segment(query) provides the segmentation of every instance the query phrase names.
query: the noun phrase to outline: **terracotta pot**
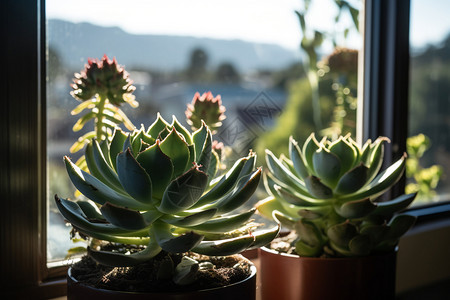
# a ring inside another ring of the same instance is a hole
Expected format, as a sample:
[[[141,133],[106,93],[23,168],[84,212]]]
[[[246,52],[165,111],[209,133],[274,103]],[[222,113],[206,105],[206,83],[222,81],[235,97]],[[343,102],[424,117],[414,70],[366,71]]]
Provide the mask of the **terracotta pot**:
[[[395,285],[396,251],[385,255],[351,258],[317,258],[301,257],[294,255],[282,254],[263,247],[259,252],[260,262],[259,276],[261,276],[261,288],[262,300],[320,300],[329,299],[338,300],[342,299],[349,300],[362,300],[366,299],[383,300],[395,299]]]
[[[239,282],[223,287],[202,290],[187,292],[180,292],[176,293],[172,292],[162,293],[144,293],[117,291],[95,288],[81,283],[71,276],[71,269],[68,270],[67,283],[67,300],[76,300],[80,299],[85,300],[89,299],[102,300],[128,299],[135,300],[140,299],[163,300],[209,300],[228,299],[245,299],[254,300],[256,297],[256,267],[251,265],[251,275],[243,281]]]

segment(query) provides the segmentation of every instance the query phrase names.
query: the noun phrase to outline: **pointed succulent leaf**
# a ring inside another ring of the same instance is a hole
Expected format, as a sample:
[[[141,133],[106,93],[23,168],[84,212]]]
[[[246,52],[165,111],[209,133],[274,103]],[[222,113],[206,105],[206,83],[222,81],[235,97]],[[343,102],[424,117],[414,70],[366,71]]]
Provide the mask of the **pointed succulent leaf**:
[[[321,182],[320,179],[314,176],[308,176],[305,180],[305,184],[310,194],[315,197],[319,199],[328,199],[332,197],[333,195],[332,190]]]
[[[192,283],[196,280],[196,276],[199,269],[199,265],[198,261],[195,260],[186,256],[184,256],[181,261],[176,267],[175,270],[175,274],[173,278],[173,281],[178,285],[188,285]]]
[[[290,170],[279,161],[271,151],[266,149],[266,162],[269,169],[274,175],[277,178],[281,181],[290,186],[295,186],[300,189],[305,189],[303,182],[301,182],[299,178],[294,175]]]
[[[105,220],[97,206],[93,201],[89,200],[78,200],[76,202],[88,220]]]
[[[398,197],[394,199],[384,202],[379,202],[377,203],[377,207],[373,214],[378,215],[383,215],[388,216],[400,211],[408,207],[416,197],[417,193],[414,193],[410,194],[405,194]]]
[[[386,169],[379,174],[375,179],[358,191],[352,194],[341,196],[340,199],[348,201],[349,200],[353,200],[365,198],[369,197],[374,199],[386,191],[399,180],[403,173],[405,166],[406,154],[403,157]]]
[[[161,117],[160,113],[158,113],[157,116],[156,120],[149,126],[147,133],[148,134],[154,138],[156,138],[159,136],[160,132],[164,130],[166,127],[170,127],[170,124],[168,123]]]
[[[302,149],[305,161],[305,163],[309,171],[308,173],[313,176],[315,173],[313,165],[313,156],[316,151],[320,148],[319,142],[316,139],[314,133],[312,133],[307,139],[304,144]]]
[[[178,212],[183,211],[191,207],[196,203],[203,193],[206,187],[207,181],[208,180],[207,176],[204,172],[200,171],[198,166],[194,165],[191,169],[171,182],[164,192],[162,200],[158,210],[167,214],[175,214]]]
[[[375,204],[368,198],[364,198],[366,199],[357,200],[341,203],[336,203],[334,207],[336,212],[341,216],[348,219],[361,218],[366,216],[373,212],[376,208],[376,204]]]
[[[128,149],[130,149],[133,155],[134,156],[138,154],[133,152],[133,150],[134,150],[132,146],[132,135],[129,133],[126,138],[124,143],[123,144],[122,151],[120,152],[123,152],[127,150]]]
[[[305,164],[304,158],[299,147],[297,142],[291,136],[290,139],[289,145],[289,149],[290,157],[293,163],[294,168],[298,176],[304,180],[304,178],[308,177],[310,175],[307,168]]]
[[[204,236],[196,233],[192,231],[178,236],[173,235],[171,231],[171,226],[165,222],[156,221],[151,228],[151,231],[155,238],[158,244],[164,250],[168,252],[175,253],[181,253],[186,252],[190,250],[196,246],[203,240]]]
[[[105,204],[107,201],[117,205],[127,207],[131,209],[142,210],[146,210],[152,207],[142,203],[141,203],[132,198],[128,195],[122,194],[115,191],[88,173],[82,170],[70,161],[69,157],[65,157],[66,169],[72,182],[79,191],[88,198],[101,205]]]
[[[403,214],[395,216],[389,223],[388,226],[389,226],[389,230],[387,234],[387,239],[397,239],[399,238],[407,232],[414,224],[416,220],[415,216],[404,214]]]
[[[173,116],[173,120],[171,125],[170,126],[171,128],[175,128],[177,132],[181,134],[184,138],[186,143],[189,145],[193,144],[192,136],[191,135],[187,129],[182,125],[179,122],[175,116]]]
[[[279,211],[278,210],[274,210],[273,212],[272,210],[272,217],[277,223],[286,228],[290,230],[295,230],[296,228],[296,224],[298,220],[298,218],[294,218],[282,213]]]
[[[195,226],[203,223],[213,218],[217,211],[217,209],[213,208],[214,209],[209,209],[198,212],[185,216],[167,215],[162,218],[163,221],[170,224],[178,227],[182,227]]]
[[[343,174],[352,168],[357,157],[357,152],[353,145],[344,138],[340,137],[337,141],[333,142],[329,147],[330,152],[336,155],[339,159],[341,164],[340,169],[340,174]]]
[[[90,143],[86,144],[85,152],[84,159],[85,157],[85,162],[89,170],[90,174],[112,189],[116,190],[118,192],[124,193],[122,186],[117,184],[113,183],[103,176],[102,172],[98,168],[94,158],[93,149],[93,142],[91,141]],[[81,167],[79,163],[77,161],[77,166]]]
[[[111,204],[107,202],[100,209],[103,215],[107,221],[114,225],[124,229],[133,230],[139,230],[147,227],[149,224],[146,223],[143,217],[140,212],[117,206]]]
[[[300,240],[295,243],[295,249],[296,253],[300,256],[309,257],[316,257],[320,255],[322,251],[322,247],[320,245],[316,245],[312,246],[308,244],[301,240]]]
[[[360,229],[360,234],[369,236],[372,245],[375,245],[382,241],[386,235],[389,229],[385,224],[381,224],[383,225],[369,225],[365,226]]]
[[[334,188],[338,181],[341,170],[341,162],[339,157],[333,153],[323,148],[318,149],[313,155],[313,164],[315,172],[318,178],[320,178],[322,184],[324,184],[331,188]]]
[[[152,203],[152,182],[150,177],[145,170],[136,160],[132,155],[130,148],[126,151],[121,153],[117,156],[117,161],[116,163],[118,176],[121,184],[127,193],[140,202],[145,203]]]
[[[197,231],[209,232],[214,233],[221,233],[231,231],[235,229],[240,227],[247,222],[248,222],[253,215],[256,209],[254,208],[250,210],[243,213],[228,216],[220,217],[215,218],[194,226],[184,226],[187,228]]]
[[[301,240],[311,246],[318,246],[322,244],[322,236],[317,226],[312,222],[304,219],[300,219],[296,224],[296,230]]]
[[[218,214],[223,214],[231,211],[239,207],[245,203],[253,194],[256,190],[258,186],[262,172],[260,167],[254,172],[246,176],[242,177],[238,182],[236,186],[231,193],[230,193],[225,197],[212,204],[212,207],[218,208]]]
[[[280,224],[277,225],[271,228],[263,230],[260,230],[256,232],[251,233],[251,236],[253,236],[254,240],[252,244],[247,248],[248,250],[253,249],[259,248],[264,246],[271,242],[273,239],[277,237],[281,229],[281,228]]]
[[[319,200],[312,197],[309,197],[289,190],[280,186],[276,186],[275,189],[279,196],[281,197],[287,202],[294,205],[304,207],[321,206],[329,204],[330,201],[326,200]]]
[[[109,241],[109,242],[122,244],[143,245],[147,245],[151,239],[148,237],[148,229],[138,231],[134,231],[124,234],[114,234],[102,233],[96,230],[91,231],[74,226],[78,232],[85,236],[88,236],[94,239],[105,241]]]
[[[208,128],[207,133],[207,134],[203,148],[198,158],[197,162],[200,170],[206,173],[208,173],[209,167],[211,161],[212,155],[212,137],[211,133]],[[210,178],[214,176],[216,174],[208,174]]]
[[[109,148],[110,148],[110,156],[112,165],[115,170],[116,168],[116,158],[119,153],[123,151],[123,146],[127,137],[127,136],[120,128],[116,128],[114,131]]]
[[[381,137],[375,141],[370,150],[369,162],[368,167],[369,165],[368,181],[372,181],[375,176],[377,175],[381,167],[383,162],[384,152],[384,142],[388,142],[389,140],[387,138]]]
[[[351,239],[348,245],[349,250],[355,255],[360,256],[365,256],[369,255],[372,249],[371,244],[371,240],[369,236],[365,235],[358,235]]]
[[[192,139],[195,146],[195,156],[197,160],[199,158],[204,147],[205,143],[208,133],[208,129],[205,123],[202,120],[202,126],[192,134]]]
[[[208,185],[209,187],[210,183],[214,178],[216,174],[219,169],[220,163],[220,159],[219,155],[216,151],[212,150],[209,165],[207,172],[208,178]]]
[[[254,241],[254,237],[249,235],[239,237],[214,241],[203,241],[197,246],[192,249],[192,251],[200,254],[212,256],[225,256],[234,254],[239,253],[248,248],[252,245]]]
[[[97,262],[103,265],[115,267],[121,267],[134,266],[142,263],[147,261],[151,259],[161,252],[162,249],[154,242],[150,242],[144,250],[131,254],[123,254],[114,252],[104,251],[95,251],[88,247],[88,255],[91,257]]]
[[[55,200],[58,208],[61,213],[64,217],[67,220],[76,227],[86,231],[91,231],[100,233],[105,234],[116,234],[137,233],[137,230],[130,230],[118,227],[114,225],[107,223],[90,222],[86,215],[77,203],[64,199],[55,196]]]
[[[348,222],[344,222],[344,223],[337,224],[330,227],[327,231],[327,235],[332,242],[341,247],[346,248],[348,247],[350,241],[358,234],[357,229],[354,225]]]
[[[369,138],[364,144],[361,149],[361,152],[360,161],[367,166],[370,166],[370,154],[372,142]]]
[[[101,141],[100,140],[99,144],[101,152],[102,153],[105,160],[110,168],[114,168],[113,167],[110,155],[109,143],[106,139]]]
[[[357,191],[361,188],[368,182],[367,179],[369,169],[365,165],[361,164],[343,174],[338,183],[334,191],[337,195],[344,194],[348,194],[353,193]]]
[[[131,146],[132,152],[134,155],[135,157],[141,150],[142,142],[142,138],[144,131],[143,127],[139,130],[135,130],[132,136],[131,137]]]
[[[163,153],[170,157],[174,167],[174,177],[178,176],[185,172],[185,171],[188,166],[189,161],[190,157],[190,152],[187,144],[177,131],[174,128],[165,139],[161,142],[160,147]]]
[[[96,139],[91,142],[92,144],[92,153],[95,164],[97,168],[105,179],[113,186],[120,187],[120,182],[118,177],[116,173],[108,163],[104,156],[102,152],[99,144]]]
[[[242,158],[235,162],[235,163],[213,188],[200,198],[198,202],[194,207],[202,206],[222,197],[227,193],[231,191],[236,184],[239,178],[239,175],[244,165],[248,158]]]
[[[174,168],[171,160],[168,156],[164,154],[160,148],[160,143],[158,139],[156,143],[142,152],[137,156],[136,161],[143,167],[145,171],[150,177],[152,184],[152,197],[158,199],[162,199],[164,192],[166,188],[170,183],[173,176]]]
[[[279,201],[273,197],[269,197],[258,202],[257,202],[255,206],[259,214],[268,219],[272,219],[272,212],[277,211],[288,218],[295,220],[299,218],[297,214],[297,209],[295,208],[286,209]]]

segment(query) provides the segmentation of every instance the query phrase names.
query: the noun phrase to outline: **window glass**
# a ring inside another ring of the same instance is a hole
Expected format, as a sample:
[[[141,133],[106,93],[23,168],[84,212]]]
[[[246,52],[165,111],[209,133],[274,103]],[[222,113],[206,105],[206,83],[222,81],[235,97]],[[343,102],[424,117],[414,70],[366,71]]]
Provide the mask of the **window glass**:
[[[407,192],[419,191],[416,205],[448,200],[450,193],[450,187],[448,173],[450,166],[450,33],[450,21],[447,14],[450,9],[450,2],[443,0],[411,0],[410,47],[411,51],[410,66],[409,115],[408,151],[409,157],[407,167],[408,179]],[[433,24],[432,29],[429,24]]]
[[[289,135],[293,135],[301,144],[313,132],[334,137],[352,132],[355,137],[357,54],[362,41],[357,28],[360,1],[315,0],[311,1],[286,0],[278,1],[209,1],[205,0],[187,1],[130,1],[46,0],[48,58],[47,105],[49,230],[48,237],[48,257],[50,261],[63,259],[68,253],[68,248],[83,247],[84,243],[74,243],[69,238],[70,227],[66,227],[56,208],[53,198],[54,193],[64,198],[78,197],[66,174],[62,156],[69,155],[74,162],[81,157],[83,151],[73,152],[68,151],[79,136],[93,130],[94,122],[88,122],[81,131],[74,132],[73,127],[82,114],[74,115],[70,112],[81,103],[70,95],[74,73],[79,73],[90,59],[100,59],[105,55],[124,66],[136,89],[133,93],[140,108],[124,104],[120,107],[135,126],[150,126],[158,112],[169,121],[173,114],[187,128],[185,110],[197,91],[201,94],[209,91],[215,96],[220,95],[226,110],[222,126],[217,130],[216,139],[223,144],[230,159],[246,155],[251,148],[259,153],[259,164],[264,164],[264,148],[269,148],[278,155],[287,152]]]

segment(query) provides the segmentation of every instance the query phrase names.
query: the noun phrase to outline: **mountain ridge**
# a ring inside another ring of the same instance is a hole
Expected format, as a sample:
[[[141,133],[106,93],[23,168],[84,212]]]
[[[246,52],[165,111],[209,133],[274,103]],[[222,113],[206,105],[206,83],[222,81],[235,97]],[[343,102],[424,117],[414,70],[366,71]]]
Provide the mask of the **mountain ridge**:
[[[207,67],[213,68],[222,63],[230,62],[240,71],[247,70],[273,70],[283,68],[297,61],[299,54],[275,44],[255,43],[236,39],[230,40],[185,36],[146,34],[131,34],[118,27],[105,27],[85,22],[76,23],[55,19],[49,19],[47,29],[49,47],[59,55],[61,60],[71,68],[79,69],[81,64],[85,63],[88,58],[100,57],[105,54],[116,59],[128,68],[148,68],[163,71],[170,71],[183,70],[188,66],[191,52],[198,47],[207,53],[208,59]]]

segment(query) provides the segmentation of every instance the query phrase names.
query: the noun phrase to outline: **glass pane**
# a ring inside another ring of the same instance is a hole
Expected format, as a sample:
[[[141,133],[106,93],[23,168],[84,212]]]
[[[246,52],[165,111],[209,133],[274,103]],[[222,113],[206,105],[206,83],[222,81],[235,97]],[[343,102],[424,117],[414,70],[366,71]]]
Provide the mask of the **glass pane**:
[[[409,159],[407,168],[408,174],[408,181],[407,192],[419,190],[418,201],[415,201],[416,205],[446,200],[450,198],[450,187],[448,173],[450,165],[450,41],[450,22],[447,13],[450,9],[450,2],[443,0],[411,0],[411,16],[410,39],[411,56],[410,63],[409,134],[408,144]]]
[[[83,69],[89,58],[115,57],[119,65],[124,65],[136,89],[134,94],[139,104],[139,109],[126,104],[120,107],[135,126],[150,126],[158,111],[168,121],[173,114],[187,128],[185,112],[196,92],[203,93],[211,91],[214,96],[221,95],[226,117],[214,138],[225,145],[224,150],[230,160],[246,155],[251,148],[258,152],[259,165],[264,164],[264,149],[269,148],[276,154],[287,153],[288,139],[291,134],[302,144],[312,131],[319,135],[335,136],[350,132],[355,136],[357,51],[362,42],[355,24],[361,1],[348,1],[341,5],[344,1],[325,0],[303,1],[293,0],[271,1],[216,1],[212,3],[206,0],[186,1],[90,1],[86,0],[68,1],[46,0],[48,49],[48,151],[49,213],[48,256],[50,261],[65,258],[68,249],[75,246],[69,238],[70,227],[66,227],[54,204],[53,195],[74,198],[75,191],[66,174],[62,157],[66,154],[76,161],[83,151],[72,153],[68,151],[79,136],[93,130],[94,123],[89,121],[81,131],[74,132],[72,128],[83,113],[74,116],[70,113],[80,102],[70,95],[72,78]],[[305,27],[299,26],[300,15],[305,17]]]

